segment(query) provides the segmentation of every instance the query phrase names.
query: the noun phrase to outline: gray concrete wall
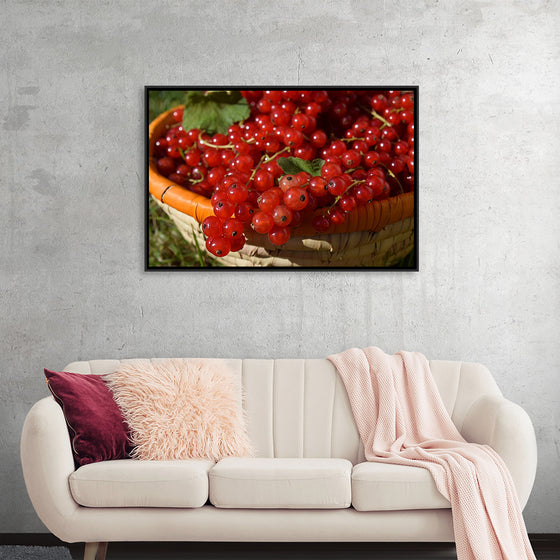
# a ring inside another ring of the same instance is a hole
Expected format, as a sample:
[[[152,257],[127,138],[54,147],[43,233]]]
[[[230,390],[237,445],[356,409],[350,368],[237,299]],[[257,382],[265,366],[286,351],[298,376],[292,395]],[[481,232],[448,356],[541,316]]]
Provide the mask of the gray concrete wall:
[[[378,345],[387,351],[418,350],[433,358],[481,361],[491,368],[506,396],[521,404],[531,415],[537,430],[540,463],[535,489],[525,512],[530,532],[560,532],[559,449],[559,215],[560,80],[559,3],[552,1],[448,1],[238,1],[84,2],[43,0],[0,2],[0,358],[0,532],[44,531],[26,495],[19,465],[19,436],[24,417],[33,402],[47,394],[41,368],[59,368],[76,359],[170,356],[277,357],[320,357],[354,346]],[[420,85],[420,272],[144,272],[143,86],[147,84],[374,85],[397,83]]]

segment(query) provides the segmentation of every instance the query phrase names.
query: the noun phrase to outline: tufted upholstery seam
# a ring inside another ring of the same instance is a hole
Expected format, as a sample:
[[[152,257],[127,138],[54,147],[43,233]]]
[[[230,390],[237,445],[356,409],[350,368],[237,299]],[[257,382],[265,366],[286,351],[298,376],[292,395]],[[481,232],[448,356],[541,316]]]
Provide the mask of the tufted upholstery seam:
[[[303,358],[303,372],[302,405],[302,411],[301,432],[302,446],[301,444],[302,453],[302,457],[307,457],[306,448],[305,434],[306,416],[306,393],[307,371],[307,360]]]
[[[335,377],[335,382],[334,384],[332,404],[331,413],[331,423],[330,442],[330,446],[329,457],[333,457],[333,440],[334,428],[333,430],[334,423],[335,405],[336,401],[337,387],[336,383],[337,379]]]
[[[276,432],[275,434],[276,426],[275,418],[276,412],[275,402],[276,398],[275,391],[276,391],[275,380],[276,360],[273,360],[272,364],[272,368],[271,385],[272,385],[271,396],[272,401],[270,411],[271,409],[272,421],[271,423],[272,427],[272,445],[273,457],[277,457],[276,446]]]

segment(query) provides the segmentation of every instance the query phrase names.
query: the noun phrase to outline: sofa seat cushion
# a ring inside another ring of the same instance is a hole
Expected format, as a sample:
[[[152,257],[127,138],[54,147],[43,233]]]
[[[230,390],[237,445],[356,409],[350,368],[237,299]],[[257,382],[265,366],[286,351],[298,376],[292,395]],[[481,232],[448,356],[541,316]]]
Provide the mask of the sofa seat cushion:
[[[69,478],[70,487],[73,498],[78,504],[88,507],[155,507],[178,508],[201,508],[208,500],[208,472],[215,462],[207,460],[186,460],[154,461],[129,459],[94,463],[83,466],[72,473]]]
[[[451,507],[449,502],[444,496],[440,494],[429,471],[423,468],[372,462],[364,462],[354,466],[352,472],[352,506],[359,511],[376,511],[422,509],[442,509]]]
[[[210,503],[219,508],[261,508],[274,509],[278,508],[301,509],[329,509],[348,508],[351,503],[351,476],[352,464],[346,459],[292,458],[226,458],[219,461],[210,471],[209,476],[210,492]]]

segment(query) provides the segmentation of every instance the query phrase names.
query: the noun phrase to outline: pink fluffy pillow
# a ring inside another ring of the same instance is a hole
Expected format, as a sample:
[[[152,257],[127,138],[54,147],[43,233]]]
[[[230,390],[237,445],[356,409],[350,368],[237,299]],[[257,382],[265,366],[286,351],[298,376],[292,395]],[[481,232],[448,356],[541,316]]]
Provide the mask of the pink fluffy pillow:
[[[253,452],[247,432],[243,409],[241,403],[241,388],[238,380],[221,360],[200,360],[170,359],[156,361],[138,360],[121,365],[116,372],[104,377],[129,427],[131,440],[134,447],[131,456],[138,459],[163,460],[202,458],[217,460],[229,456],[251,456]]]

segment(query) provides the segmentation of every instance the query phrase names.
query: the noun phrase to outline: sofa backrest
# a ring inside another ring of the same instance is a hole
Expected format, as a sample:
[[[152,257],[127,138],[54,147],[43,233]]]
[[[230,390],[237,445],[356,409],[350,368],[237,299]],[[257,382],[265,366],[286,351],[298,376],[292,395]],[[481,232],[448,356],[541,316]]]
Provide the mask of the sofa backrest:
[[[354,463],[364,461],[364,453],[344,386],[332,364],[327,359],[229,359],[225,361],[236,374],[243,389],[243,404],[247,414],[249,434],[259,457],[334,457],[345,458]],[[461,430],[463,422],[472,403],[484,394],[502,395],[488,370],[480,364],[452,361],[431,360],[430,367],[444,403],[456,426]],[[64,370],[86,374],[102,374],[114,372],[121,363],[130,360],[95,360],[70,363]]]

